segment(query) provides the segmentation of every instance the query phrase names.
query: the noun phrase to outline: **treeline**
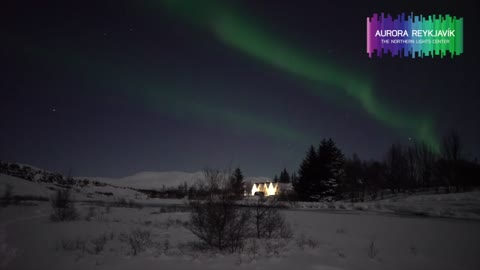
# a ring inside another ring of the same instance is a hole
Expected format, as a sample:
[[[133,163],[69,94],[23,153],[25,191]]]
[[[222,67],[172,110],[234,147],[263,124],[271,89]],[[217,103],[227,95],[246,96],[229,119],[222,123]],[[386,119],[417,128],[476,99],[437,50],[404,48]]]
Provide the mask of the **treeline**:
[[[406,192],[410,193],[428,190],[436,192],[454,192],[467,191],[480,186],[480,166],[477,160],[469,159],[465,154],[460,138],[457,133],[453,131],[444,136],[439,154],[424,143],[414,142],[408,145],[393,144],[386,152],[382,161],[364,160],[355,154],[347,158],[331,139],[325,139],[321,141],[318,147],[312,145],[307,151],[298,171],[298,175],[289,176],[297,195],[296,199],[308,201],[348,199],[355,201],[375,199],[383,196],[387,192],[395,194]],[[288,173],[284,168],[281,174],[283,180],[287,179]]]

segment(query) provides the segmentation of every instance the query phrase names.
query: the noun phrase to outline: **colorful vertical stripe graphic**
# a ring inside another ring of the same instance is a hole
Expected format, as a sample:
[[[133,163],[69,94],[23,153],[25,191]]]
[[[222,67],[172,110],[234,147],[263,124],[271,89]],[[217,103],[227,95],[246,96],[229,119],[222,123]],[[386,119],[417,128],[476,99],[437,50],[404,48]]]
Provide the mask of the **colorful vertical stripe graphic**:
[[[442,58],[449,53],[451,58],[463,54],[463,18],[459,18],[448,15],[444,15],[414,16],[412,13],[406,17],[405,13],[400,14],[395,19],[390,15],[386,16],[382,13],[379,15],[374,13],[372,17],[367,17],[367,53],[371,59],[374,54],[378,57],[389,53],[393,56],[406,57],[412,57],[410,58],[429,56],[433,57],[438,55]]]

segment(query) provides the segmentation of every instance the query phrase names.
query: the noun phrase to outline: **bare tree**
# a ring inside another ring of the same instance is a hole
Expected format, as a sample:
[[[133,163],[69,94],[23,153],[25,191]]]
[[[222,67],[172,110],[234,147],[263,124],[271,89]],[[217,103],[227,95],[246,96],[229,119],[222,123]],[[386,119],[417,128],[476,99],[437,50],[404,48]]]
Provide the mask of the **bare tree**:
[[[443,158],[447,160],[457,161],[461,159],[463,154],[463,146],[462,146],[459,134],[454,130],[452,130],[444,136],[443,141],[443,148],[442,150]]]
[[[386,178],[388,185],[392,192],[395,192],[405,188],[404,183],[404,179],[408,178],[407,171],[407,161],[404,152],[404,148],[398,144],[393,144],[387,152],[385,159],[386,173]]]
[[[452,130],[444,136],[443,141],[442,155],[446,172],[445,178],[447,181],[447,190],[451,185],[455,186],[457,193],[460,189],[459,168],[460,164],[463,158],[463,146],[461,142],[460,137],[456,131]]]
[[[209,247],[220,250],[226,250],[233,252],[243,247],[243,242],[250,232],[249,222],[250,218],[250,213],[248,208],[242,207],[235,205],[233,200],[228,196],[211,196],[202,201],[191,201],[189,204],[191,211],[190,219],[187,228],[205,244]]]
[[[270,238],[274,237],[289,238],[291,235],[291,231],[283,216],[279,213],[278,208],[278,197],[274,196],[268,197],[260,197],[251,204],[253,221],[255,234],[258,239],[263,238]]]
[[[190,219],[186,227],[188,229],[201,240],[206,247],[223,251],[235,252],[242,249],[246,240],[250,237],[255,235],[258,238],[268,238],[275,237],[290,238],[292,235],[290,228],[278,211],[276,197],[271,197],[270,199],[262,198],[247,207],[235,204],[237,198],[230,188],[229,181],[231,178],[230,174],[221,172],[217,170],[206,169],[204,172],[206,189],[210,192],[201,200],[189,200],[189,206],[191,211],[190,215]]]
[[[229,170],[221,171],[217,169],[207,168],[206,167],[203,171],[204,183],[205,181],[204,185],[209,193],[212,195],[217,194],[227,189],[229,185],[230,174]]]
[[[207,168],[203,171],[204,178],[206,182],[207,186],[210,191],[215,191],[219,189],[222,180],[221,178],[221,174],[219,170]]]
[[[229,175],[216,170],[209,169],[205,169],[204,174],[207,187],[209,193],[204,200],[192,200],[188,203],[191,210],[190,221],[186,227],[204,243],[207,247],[223,251],[235,252],[243,247],[244,242],[251,231],[249,223],[250,221],[250,212],[249,208],[239,206],[235,204],[235,198],[230,194],[227,188],[228,184]]]
[[[434,169],[435,163],[437,159],[437,155],[433,151],[426,143],[416,143],[415,146],[416,159],[417,173],[418,179],[419,177],[420,186],[427,188],[431,187],[433,179]]]
[[[407,170],[406,175],[407,176],[404,180],[403,178],[404,186],[409,189],[412,189],[416,187],[419,181],[418,170],[418,165],[417,161],[418,159],[416,149],[414,146],[409,146],[411,147],[407,147],[404,151],[405,161],[405,166]]]
[[[245,190],[245,186],[244,177],[240,169],[241,168],[237,168],[230,177],[229,180],[229,188],[232,194],[236,196],[237,200],[243,196]]]

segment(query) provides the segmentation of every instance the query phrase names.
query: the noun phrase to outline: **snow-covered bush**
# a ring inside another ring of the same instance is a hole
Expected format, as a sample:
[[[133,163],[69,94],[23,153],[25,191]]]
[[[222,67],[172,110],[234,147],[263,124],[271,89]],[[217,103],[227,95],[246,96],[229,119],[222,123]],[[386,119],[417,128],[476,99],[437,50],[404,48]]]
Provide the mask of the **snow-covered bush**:
[[[263,238],[291,238],[293,234],[288,224],[285,220],[283,216],[279,212],[277,206],[277,202],[278,202],[276,198],[270,198],[260,197],[251,204],[250,206],[252,210],[252,222],[254,226],[255,235],[258,239]]]
[[[368,246],[368,257],[371,259],[375,259],[377,256],[379,251],[377,246],[376,243],[375,239],[371,239]]]
[[[303,233],[301,233],[298,238],[296,242],[297,242],[297,246],[303,249],[307,247],[311,249],[314,249],[318,247],[319,246],[319,242],[316,240],[312,238],[307,238],[305,234]]]
[[[66,251],[74,251],[79,250],[83,253],[87,250],[86,243],[83,239],[77,238],[75,239],[61,239],[57,248]]]
[[[89,208],[88,206],[87,213],[85,219],[85,220],[90,221],[96,216],[96,208],[94,206],[90,206]]]
[[[126,199],[122,197],[115,200],[112,204],[117,207],[132,208],[142,208],[142,205],[136,202],[135,200],[131,199],[127,201]]]
[[[150,246],[151,242],[151,231],[149,230],[143,230],[139,228],[137,228],[132,230],[128,233],[124,233],[120,235],[120,240],[127,243],[129,246],[132,255],[134,256],[143,251],[145,251],[148,246]]]
[[[1,206],[7,206],[12,203],[13,197],[13,186],[10,184],[5,184],[4,193],[1,199]]]
[[[96,238],[94,238],[91,242],[93,246],[93,252],[94,254],[98,254],[103,251],[106,244],[108,240],[108,235],[104,233]]]
[[[250,212],[248,208],[242,207],[235,205],[234,201],[224,196],[212,197],[203,201],[196,201],[190,202],[191,212],[190,222],[185,226],[204,243],[211,248],[223,251],[235,252],[243,247],[245,239],[249,236],[251,231],[249,223],[250,219]]]
[[[61,189],[56,191],[55,195],[51,197],[51,204],[53,211],[51,217],[50,217],[52,221],[67,221],[74,220],[78,217],[76,208],[75,208],[70,189]]]

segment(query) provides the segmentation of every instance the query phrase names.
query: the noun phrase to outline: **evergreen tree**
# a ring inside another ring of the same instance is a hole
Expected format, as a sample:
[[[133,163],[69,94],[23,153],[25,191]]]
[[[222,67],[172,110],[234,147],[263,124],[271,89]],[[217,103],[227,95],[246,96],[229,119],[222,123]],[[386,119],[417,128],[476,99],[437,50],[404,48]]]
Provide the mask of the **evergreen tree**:
[[[275,183],[279,181],[278,177],[279,176],[275,175],[273,181],[274,183],[275,181]]]
[[[337,195],[339,182],[342,180],[344,172],[344,157],[340,150],[336,146],[332,139],[325,139],[321,141],[317,151],[312,145],[309,149],[300,167],[298,179],[292,183],[300,199],[305,200],[318,200],[322,198],[331,198]]]
[[[316,170],[318,185],[315,185],[315,192],[318,197],[319,194],[319,198],[326,197],[332,197],[337,195],[337,188],[344,174],[344,157],[341,151],[335,144],[331,138],[327,140],[323,139],[321,142],[318,149],[317,157]]]
[[[293,182],[294,188],[300,200],[311,200],[311,197],[314,193],[312,188],[314,185],[314,181],[316,176],[314,167],[317,161],[317,152],[312,144],[306,154],[306,156],[303,160],[300,166],[298,178],[297,180]]]
[[[293,183],[298,180],[297,174],[294,172],[293,172],[290,178],[290,182]]]
[[[237,196],[242,196],[244,192],[244,177],[240,169],[241,168],[236,168],[232,176],[230,178],[230,187],[233,193]]]
[[[281,183],[289,183],[290,181],[290,176],[285,167],[281,172],[280,174],[279,181]]]
[[[349,198],[352,202],[359,197],[363,198],[364,185],[363,181],[364,175],[364,167],[360,159],[357,154],[353,154],[352,158],[347,160],[345,163],[345,173],[344,178],[341,184],[341,191],[345,193]]]

